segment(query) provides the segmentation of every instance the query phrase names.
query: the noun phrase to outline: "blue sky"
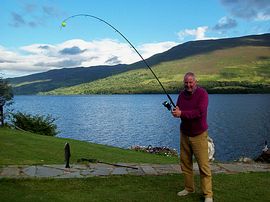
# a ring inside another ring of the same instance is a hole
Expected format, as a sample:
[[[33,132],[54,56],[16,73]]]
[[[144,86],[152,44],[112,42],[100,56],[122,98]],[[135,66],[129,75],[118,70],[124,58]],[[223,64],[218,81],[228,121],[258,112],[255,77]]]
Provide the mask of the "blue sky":
[[[2,0],[0,10],[0,77],[14,77],[46,71],[53,69],[100,65],[113,65],[121,63],[129,64],[138,61],[139,57],[119,34],[105,24],[95,19],[87,17],[78,17],[68,20],[65,28],[60,29],[61,22],[68,17],[77,14],[87,14],[96,16],[108,22],[124,34],[145,58],[157,53],[163,52],[176,45],[193,40],[216,39],[266,33],[270,33],[270,0],[163,0],[64,0],[42,0],[38,1],[22,0]]]

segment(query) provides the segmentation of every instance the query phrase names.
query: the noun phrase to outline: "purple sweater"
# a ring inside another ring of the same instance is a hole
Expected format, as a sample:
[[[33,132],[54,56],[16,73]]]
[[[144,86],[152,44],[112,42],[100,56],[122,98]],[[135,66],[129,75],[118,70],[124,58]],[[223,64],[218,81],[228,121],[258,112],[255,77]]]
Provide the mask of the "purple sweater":
[[[177,102],[177,106],[180,108],[181,112],[181,123],[180,128],[183,133],[189,136],[196,136],[202,133],[208,129],[207,118],[208,97],[208,93],[203,88],[199,87],[197,87],[193,94],[188,94],[187,92],[183,91],[180,92],[179,95]]]

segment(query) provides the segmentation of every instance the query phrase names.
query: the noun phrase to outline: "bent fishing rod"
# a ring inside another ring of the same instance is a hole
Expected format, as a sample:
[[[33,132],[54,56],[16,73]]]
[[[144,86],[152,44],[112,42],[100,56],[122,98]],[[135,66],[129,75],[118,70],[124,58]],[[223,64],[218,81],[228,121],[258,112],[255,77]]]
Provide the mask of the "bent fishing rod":
[[[117,29],[109,23],[106,21],[98,17],[92,15],[86,14],[77,14],[72,16],[71,16],[63,20],[61,24],[61,27],[66,27],[67,21],[71,19],[71,18],[80,17],[88,17],[96,19],[104,23],[110,27],[118,33],[121,37],[127,41],[129,45],[133,48],[138,55],[139,55],[143,62],[151,72],[154,76],[155,78],[158,82],[161,87],[168,98],[170,102],[169,104],[167,101],[163,102],[163,105],[169,110],[171,110],[172,105],[175,109],[176,106],[173,101],[169,94],[168,94],[166,90],[156,75],[152,69],[146,61],[139,52],[129,40]]]

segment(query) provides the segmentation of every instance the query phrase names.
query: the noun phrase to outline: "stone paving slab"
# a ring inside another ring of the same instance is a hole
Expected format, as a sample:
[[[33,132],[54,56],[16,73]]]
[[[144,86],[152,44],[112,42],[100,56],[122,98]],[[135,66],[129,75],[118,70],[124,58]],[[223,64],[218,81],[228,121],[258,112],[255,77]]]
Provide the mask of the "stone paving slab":
[[[223,168],[228,172],[234,173],[245,172],[254,172],[252,171],[261,172],[265,172],[270,170],[270,165],[268,164],[248,164],[250,163],[245,164],[239,163],[229,164],[225,164],[219,163],[219,166]]]
[[[92,173],[92,175],[97,176],[103,176],[110,175],[112,173],[113,169],[113,168],[108,167],[104,167],[100,166],[101,167],[96,167]]]
[[[14,167],[8,166],[10,167],[5,167],[1,169],[1,176],[7,176],[16,177],[20,175],[20,169],[19,171],[18,167],[12,166]]]
[[[38,178],[36,177],[45,178],[81,178],[97,176],[118,175],[160,175],[178,173],[182,173],[180,166],[181,165],[175,164],[162,165],[158,164],[135,164],[119,163],[116,165],[109,165],[101,163],[94,164],[92,163],[87,164],[77,164],[71,165],[71,168],[65,168],[65,165],[58,164],[54,165],[23,165],[15,166],[17,165],[3,166],[0,167],[0,178]],[[256,163],[210,163],[212,173],[226,173],[253,172],[270,172],[270,164]],[[196,162],[193,166],[195,174],[199,174],[199,168]]]
[[[139,166],[136,167],[139,169],[135,169],[127,168],[128,174],[133,175],[145,175],[145,174],[141,167]]]
[[[226,169],[222,168],[224,167],[219,166],[219,164],[217,164],[211,163],[210,165],[212,173],[217,173],[215,174],[220,173],[226,173]]]
[[[166,174],[175,173],[179,173],[170,165],[154,165],[152,166],[154,170],[157,170],[155,171],[159,174]]]
[[[81,178],[85,177],[81,175],[80,171],[75,171],[77,172],[65,172],[64,174],[54,177],[57,178]]]
[[[80,172],[80,176],[81,175],[86,177],[87,176],[92,176],[92,174],[94,170],[95,169],[89,169],[87,170],[83,170]]]
[[[57,169],[57,168],[41,166],[31,166],[29,167],[28,167],[24,169],[23,168],[23,172],[28,176],[33,177],[55,177],[63,174],[63,170]]]
[[[171,166],[176,173],[182,173],[182,172],[181,168],[179,164],[171,164]]]
[[[152,166],[148,165],[142,165],[141,168],[143,170],[144,174],[149,175],[158,175],[158,173]]]
[[[124,175],[128,174],[127,168],[122,167],[118,167],[114,169],[113,170],[111,174],[114,175]]]

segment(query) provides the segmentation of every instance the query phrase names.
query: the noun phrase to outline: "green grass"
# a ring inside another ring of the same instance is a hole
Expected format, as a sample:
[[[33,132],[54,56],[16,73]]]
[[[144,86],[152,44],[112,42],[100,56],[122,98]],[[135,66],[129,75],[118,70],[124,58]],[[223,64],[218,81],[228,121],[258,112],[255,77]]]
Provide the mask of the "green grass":
[[[83,179],[0,179],[0,198],[1,202],[18,201],[80,201],[102,202],[104,201],[127,202],[135,201],[142,202],[167,202],[180,201],[184,202],[203,201],[200,191],[199,182],[199,176],[195,177],[197,192],[193,194],[183,197],[179,197],[175,194],[183,188],[183,175],[176,175],[153,176],[121,176],[99,177],[95,177]],[[217,202],[239,202],[243,201],[258,202],[264,202],[269,201],[270,192],[269,185],[270,181],[269,172],[264,173],[246,173],[226,175],[227,174],[217,174],[213,176],[213,182],[214,200]]]
[[[46,82],[50,81],[50,79],[47,79],[43,80],[39,80],[28,82],[23,82],[18,84],[14,84],[13,87],[19,87],[25,85],[36,83],[39,83]]]
[[[21,165],[44,164],[58,164],[64,163],[64,147],[66,142],[69,142],[71,149],[71,164],[76,163],[79,158],[91,158],[110,163],[122,162],[143,163],[152,163],[163,164],[178,163],[178,157],[167,157],[159,155],[148,154],[120,148],[96,144],[75,140],[39,135],[27,132],[23,132],[6,128],[0,128],[0,165],[12,165],[17,164]]]
[[[0,178],[0,202],[19,201],[94,201],[100,202],[105,201],[125,202],[136,201],[140,202],[147,201],[167,202],[180,201],[186,202],[197,201],[203,201],[200,193],[199,176],[195,177],[197,193],[181,198],[175,194],[183,188],[183,175],[177,174],[172,175],[154,176],[134,176],[130,175],[120,176],[93,177],[81,179],[14,179]],[[72,156],[71,163],[82,157],[89,157],[108,162],[120,162],[168,163],[178,163],[177,158],[154,155],[101,145],[67,139],[38,135],[26,132],[22,132],[6,128],[0,128],[0,168],[6,164],[40,164],[63,163],[64,144],[68,141],[71,145]],[[260,173],[220,174],[213,174],[213,188],[215,201],[220,202],[229,202],[249,201],[256,202],[269,201],[270,189],[269,190],[270,176],[270,172],[264,172]]]

